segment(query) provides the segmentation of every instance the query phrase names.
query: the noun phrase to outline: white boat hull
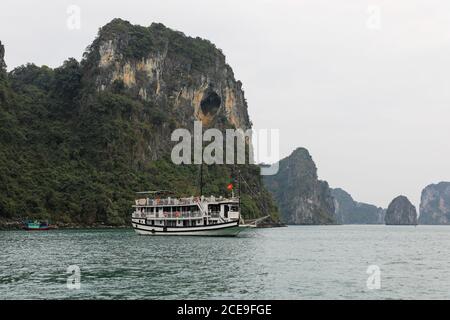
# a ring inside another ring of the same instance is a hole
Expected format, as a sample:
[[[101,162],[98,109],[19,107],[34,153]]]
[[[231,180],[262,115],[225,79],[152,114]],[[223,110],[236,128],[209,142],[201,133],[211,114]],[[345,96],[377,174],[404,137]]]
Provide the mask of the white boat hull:
[[[153,226],[139,223],[139,219],[132,219],[132,225],[134,229],[138,234],[143,235],[172,235],[195,236],[237,236],[244,228],[240,227],[238,221],[234,221],[225,223],[216,224],[204,226],[188,227],[171,227]]]

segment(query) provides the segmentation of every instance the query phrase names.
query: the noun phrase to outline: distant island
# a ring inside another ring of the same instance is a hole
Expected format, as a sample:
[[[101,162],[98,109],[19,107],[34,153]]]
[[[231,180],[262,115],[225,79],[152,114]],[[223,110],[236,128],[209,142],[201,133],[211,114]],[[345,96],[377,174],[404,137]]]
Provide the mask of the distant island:
[[[325,224],[336,224],[337,222],[332,194],[327,182],[319,180],[317,174],[317,168],[308,151],[304,148],[296,148],[291,155],[279,161],[279,170],[277,174],[264,177],[264,182],[267,188],[272,194],[279,207],[281,220],[288,224],[302,224],[306,225]]]
[[[411,203],[407,197],[403,196],[398,196],[390,203],[386,211],[385,220],[386,225],[417,225],[417,212],[415,206]]]
[[[385,224],[385,219],[386,209],[367,203],[355,201],[349,193],[339,187],[331,190],[332,195],[334,199],[336,219],[341,224]]]
[[[446,225],[450,224],[450,182],[441,182],[437,184],[432,184],[428,186],[422,191],[420,209],[419,224],[441,224]]]
[[[450,182],[444,182],[430,185],[423,190],[419,217],[416,209],[405,196],[396,197],[386,209],[362,202],[355,201],[349,193],[340,188],[330,188],[328,182],[319,180],[317,173],[317,168],[308,150],[304,148],[298,148],[287,157],[279,161],[279,171],[277,175],[264,177],[264,182],[267,188],[272,194],[279,208],[281,220],[287,224],[310,225],[345,224],[377,224],[400,225],[435,224],[450,224]]]

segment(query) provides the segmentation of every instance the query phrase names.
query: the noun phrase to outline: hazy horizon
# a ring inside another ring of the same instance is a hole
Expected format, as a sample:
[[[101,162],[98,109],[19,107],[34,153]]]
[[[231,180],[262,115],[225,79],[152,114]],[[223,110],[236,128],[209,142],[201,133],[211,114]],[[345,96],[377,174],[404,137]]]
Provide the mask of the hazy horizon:
[[[450,154],[450,3],[444,1],[404,0],[393,3],[388,1],[287,1],[231,1],[221,2],[208,0],[194,1],[171,0],[162,2],[130,0],[124,5],[123,1],[58,1],[4,0],[0,14],[0,39],[5,47],[5,60],[9,70],[28,62],[55,67],[71,56],[80,60],[85,48],[94,40],[99,28],[114,18],[122,18],[133,23],[147,26],[154,22],[160,22],[187,35],[208,39],[223,51],[238,80],[242,81],[254,128],[280,129],[282,159],[298,147],[307,147],[317,165],[320,178],[329,182],[330,186],[343,188],[359,201],[386,207],[393,198],[401,194],[408,196],[419,210],[421,189],[432,183],[450,180],[449,160]],[[69,5],[80,7],[80,29],[67,28]]]

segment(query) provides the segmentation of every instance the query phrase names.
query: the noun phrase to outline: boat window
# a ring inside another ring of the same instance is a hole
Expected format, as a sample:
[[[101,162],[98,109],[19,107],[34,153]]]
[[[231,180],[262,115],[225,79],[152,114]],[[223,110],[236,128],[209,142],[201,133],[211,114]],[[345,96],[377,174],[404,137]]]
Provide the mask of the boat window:
[[[228,205],[224,205],[224,209],[225,209],[224,213],[224,217],[227,218],[228,218],[229,205],[228,207]]]
[[[209,212],[219,212],[220,210],[220,205],[216,204],[211,204],[207,207],[209,207]]]

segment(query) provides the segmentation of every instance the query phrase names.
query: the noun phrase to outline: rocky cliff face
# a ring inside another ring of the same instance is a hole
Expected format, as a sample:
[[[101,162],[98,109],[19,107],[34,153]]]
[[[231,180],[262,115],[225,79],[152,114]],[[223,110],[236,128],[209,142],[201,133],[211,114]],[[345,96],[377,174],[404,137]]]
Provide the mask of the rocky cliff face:
[[[388,225],[417,225],[417,212],[415,206],[411,203],[407,197],[403,196],[399,196],[392,201],[389,206],[386,212],[385,219],[385,223]]]
[[[382,208],[369,204],[355,201],[354,200],[351,195],[344,190],[339,188],[331,189],[331,193],[334,199],[335,215],[338,223],[343,224],[384,224],[384,218],[386,210]]]
[[[450,224],[450,182],[441,182],[441,183],[429,185],[422,191],[420,209],[419,224]]]
[[[297,148],[289,157],[282,159],[279,163],[279,171],[276,175],[263,177],[265,184],[268,189],[273,195],[275,200],[278,205],[282,221],[288,224],[331,224],[336,222],[333,199],[327,182],[318,180],[317,171],[315,164],[307,149],[302,148]]]
[[[247,129],[251,127],[241,82],[235,80],[232,68],[226,63],[224,54],[210,42],[199,38],[192,38],[154,22],[150,27],[132,25],[126,21],[115,19],[100,30],[98,37],[90,47],[86,55],[85,69],[98,91],[113,89],[117,85],[124,86],[129,93],[146,101],[156,103],[174,116],[179,125],[188,126],[195,120],[201,120],[205,126],[221,127],[231,125],[238,128]]]

